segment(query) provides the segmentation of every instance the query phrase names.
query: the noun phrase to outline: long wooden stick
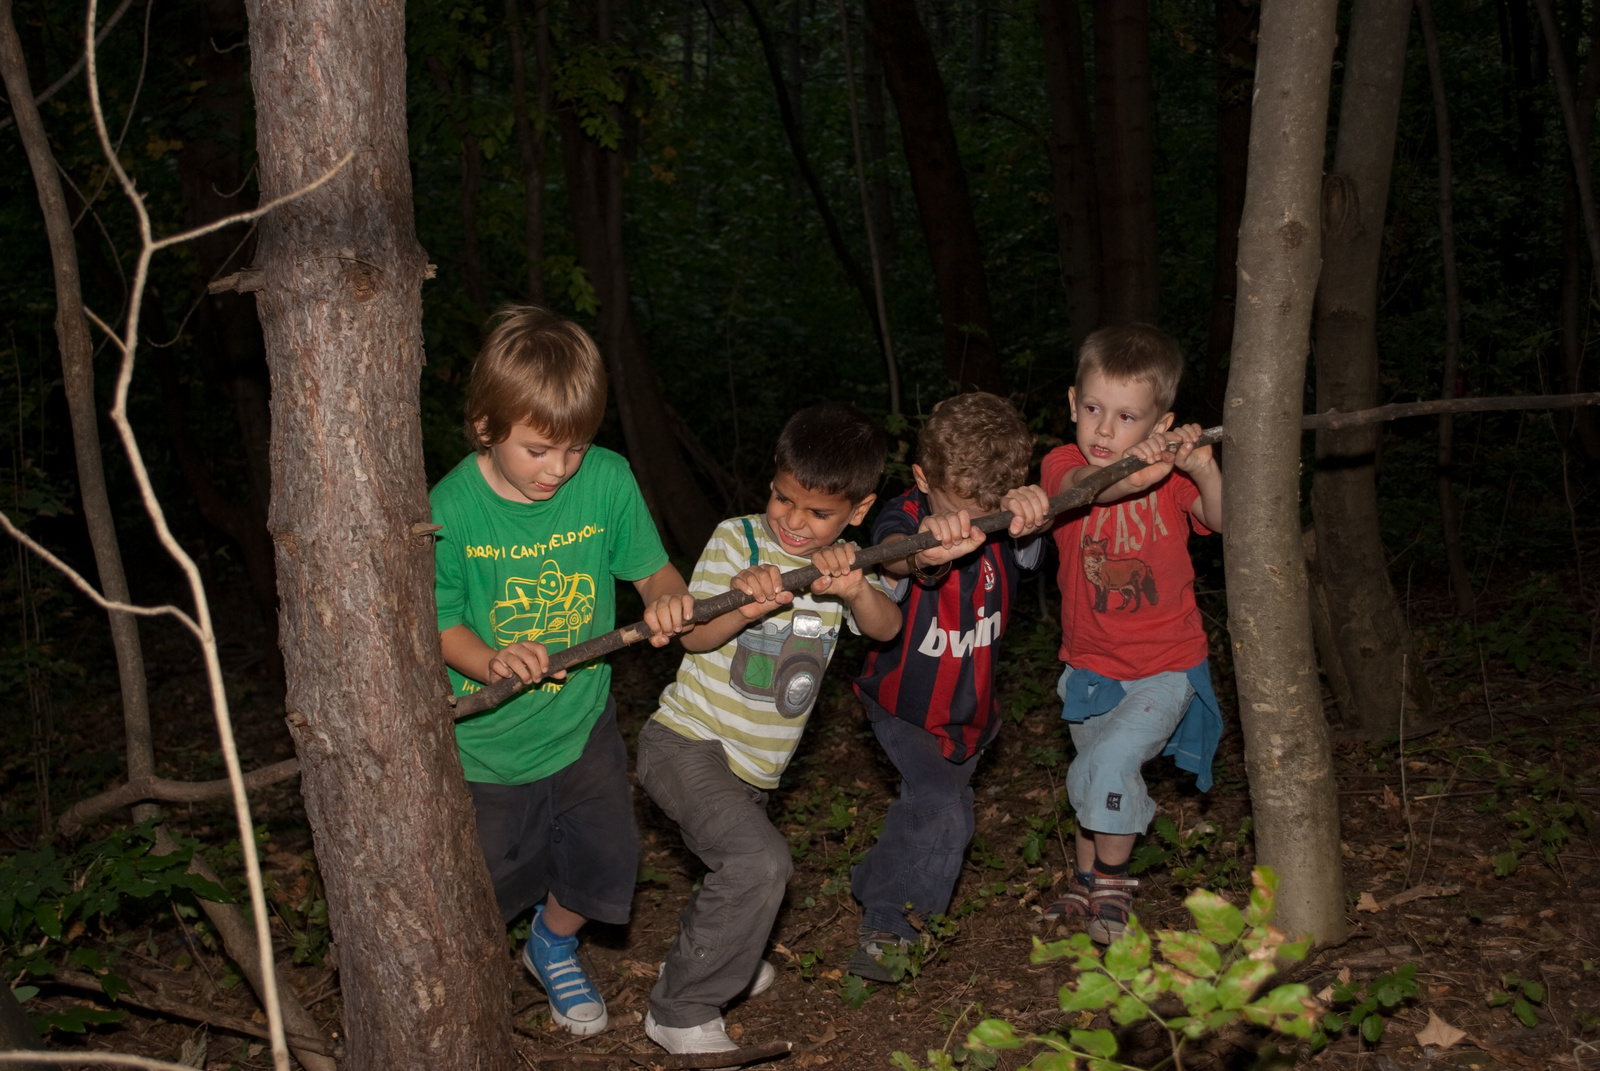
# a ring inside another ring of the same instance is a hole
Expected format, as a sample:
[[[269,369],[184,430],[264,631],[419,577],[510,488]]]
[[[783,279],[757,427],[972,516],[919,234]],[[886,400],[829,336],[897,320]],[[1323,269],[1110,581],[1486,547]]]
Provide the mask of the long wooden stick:
[[[1050,498],[1049,517],[1090,504],[1102,491],[1147,465],[1140,458],[1124,458],[1089,475],[1076,486]],[[641,621],[551,654],[549,668],[552,673],[605,655],[652,636],[651,628]],[[857,551],[855,565],[865,569],[931,548],[940,542],[932,533],[923,532],[913,536],[891,540]],[[455,701],[454,717],[457,721],[495,707],[528,686],[512,675]],[[746,593],[732,589],[712,598],[696,600],[691,621],[703,624],[753,601]],[[784,572],[781,579],[784,591],[806,590],[823,574],[813,565]],[[973,519],[973,525],[987,535],[1007,529],[1014,517],[1010,511],[1002,510]],[[1223,440],[1223,428],[1215,427],[1202,433],[1197,445],[1211,445]]]

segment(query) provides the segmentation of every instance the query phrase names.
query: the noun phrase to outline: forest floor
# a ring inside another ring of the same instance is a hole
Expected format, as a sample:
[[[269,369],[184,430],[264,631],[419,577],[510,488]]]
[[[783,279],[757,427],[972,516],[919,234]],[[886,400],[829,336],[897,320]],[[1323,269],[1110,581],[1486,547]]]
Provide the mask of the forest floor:
[[[1421,627],[1441,727],[1398,744],[1335,733],[1349,934],[1291,971],[1316,994],[1344,982],[1354,999],[1329,1005],[1344,1010],[1373,991],[1373,981],[1414,964],[1415,994],[1381,1010],[1385,1029],[1375,1045],[1346,1028],[1317,1053],[1252,1028],[1233,1027],[1183,1050],[1183,1069],[1309,1066],[1336,1068],[1600,1068],[1600,850],[1586,816],[1600,792],[1600,689],[1585,665],[1560,674],[1519,673],[1495,660],[1451,654],[1449,606],[1437,601],[1437,628]],[[796,872],[766,955],[781,972],[772,990],[726,1012],[731,1036],[746,1045],[789,1040],[795,1052],[766,1066],[884,1071],[899,1050],[924,1063],[930,1050],[948,1050],[971,1068],[996,1065],[961,1048],[968,1028],[993,1015],[1033,1032],[1088,1026],[1087,1014],[1063,1015],[1056,994],[1075,974],[1065,961],[1030,965],[1032,937],[1051,937],[1039,917],[1062,878],[1072,833],[1061,783],[1071,747],[1053,708],[1056,632],[1049,620],[1020,618],[1008,638],[1003,701],[1008,721],[975,776],[977,831],[942,938],[929,943],[915,975],[896,985],[862,986],[841,973],[856,941],[860,912],[848,889],[848,863],[869,846],[897,784],[847,684],[861,651],[844,646],[794,764],[771,801],[771,815],[793,845]],[[641,1026],[657,964],[675,935],[679,911],[703,869],[641,791],[635,797],[644,850],[631,925],[586,930],[585,954],[608,999],[612,1025],[601,1036],[575,1039],[550,1025],[540,991],[515,968],[518,1041],[531,1067],[578,1067],[560,1053],[614,1053],[602,1066],[628,1066],[627,1055],[660,1055]],[[1190,926],[1183,898],[1202,886],[1243,902],[1253,859],[1242,740],[1231,718],[1207,795],[1164,759],[1145,769],[1161,811],[1145,853],[1167,855],[1144,872],[1136,909],[1148,929]],[[298,947],[312,954],[293,973],[295,988],[332,1030],[340,1020],[337,975],[314,964],[327,928],[316,916],[317,876],[296,780],[260,792],[254,816],[269,832],[264,864],[273,878],[284,955]],[[175,913],[121,944],[177,999],[260,1022],[252,996],[217,953],[190,939]],[[62,1046],[141,1053],[217,1069],[271,1066],[260,1044],[220,1030],[133,1014],[120,1023],[53,1040]],[[203,694],[174,652],[171,679],[156,690],[163,775],[216,776],[203,743],[210,722]],[[614,689],[625,736],[632,742],[676,664],[671,655],[643,649],[616,655]],[[289,739],[262,696],[245,696],[241,747],[248,768],[289,756]],[[1147,1025],[1121,1030],[1121,1059],[1148,1068],[1170,1053],[1163,1033]],[[221,807],[174,808],[168,820],[202,838],[225,839],[232,819]],[[1466,1033],[1448,1050],[1422,1044],[1417,1037],[1433,1015]],[[30,1006],[36,1013],[84,999],[49,987]],[[1031,1053],[1001,1053],[998,1068],[1019,1068]],[[1230,673],[1218,672],[1224,709],[1233,705]],[[1426,621],[1428,604],[1419,598],[1411,610]]]

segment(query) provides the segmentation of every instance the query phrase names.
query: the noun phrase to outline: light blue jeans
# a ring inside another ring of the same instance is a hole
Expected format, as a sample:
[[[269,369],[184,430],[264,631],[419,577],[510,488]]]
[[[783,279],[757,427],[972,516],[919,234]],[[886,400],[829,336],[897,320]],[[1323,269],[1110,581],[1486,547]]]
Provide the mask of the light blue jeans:
[[[1125,697],[1112,710],[1069,725],[1076,753],[1066,776],[1068,795],[1081,828],[1106,834],[1136,834],[1146,832],[1156,810],[1141,773],[1142,764],[1160,755],[1187,710],[1195,694],[1185,672],[1173,671],[1123,683]],[[1058,681],[1058,694],[1065,698],[1066,682],[1074,671],[1069,665]]]

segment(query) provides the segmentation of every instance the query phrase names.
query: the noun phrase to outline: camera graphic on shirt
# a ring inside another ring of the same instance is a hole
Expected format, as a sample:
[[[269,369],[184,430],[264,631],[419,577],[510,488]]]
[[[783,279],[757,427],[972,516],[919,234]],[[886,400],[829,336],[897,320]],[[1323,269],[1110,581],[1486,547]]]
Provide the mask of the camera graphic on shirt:
[[[773,701],[779,714],[786,718],[799,718],[809,711],[816,698],[837,632],[826,627],[820,615],[810,610],[796,610],[788,623],[770,619],[740,634],[730,669],[730,682],[736,691],[748,698]]]

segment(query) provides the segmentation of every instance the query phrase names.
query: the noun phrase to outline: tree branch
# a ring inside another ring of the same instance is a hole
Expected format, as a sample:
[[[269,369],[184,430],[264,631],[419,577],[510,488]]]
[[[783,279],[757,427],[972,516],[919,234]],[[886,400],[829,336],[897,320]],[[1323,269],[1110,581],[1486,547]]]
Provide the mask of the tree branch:
[[[269,1040],[269,1033],[265,1028],[248,1020],[159,995],[134,996],[126,993],[111,1000],[116,1005],[136,1009],[165,1017],[182,1019],[209,1025],[225,1031],[263,1040]],[[94,975],[68,970],[57,970],[50,982],[74,989],[105,995],[103,984]],[[335,1058],[342,1056],[342,1047],[325,1039],[288,1034],[289,1043],[298,1049],[306,1049]]]
[[[86,64],[85,57],[81,56],[68,71],[34,98],[34,106],[42,105],[73,80],[81,73]],[[97,45],[103,42],[105,38],[117,24],[132,4],[133,0],[123,0],[96,35],[95,40]],[[15,115],[0,119],[0,131],[12,125],[16,120]]]
[[[1524,409],[1564,409],[1600,405],[1600,391],[1561,395],[1541,395],[1440,399],[1410,403],[1399,403],[1345,413],[1334,410],[1304,417],[1301,424],[1304,430],[1338,429],[1419,416],[1436,415],[1446,413],[1482,412]]]
[[[130,781],[115,788],[75,803],[58,817],[58,828],[66,836],[75,836],[88,821],[122,807],[144,800],[186,803],[222,798],[231,794],[231,785],[227,778],[201,782],[189,782],[150,777]],[[300,772],[298,759],[291,758],[244,774],[243,780],[247,791],[253,791],[292,778]]]
[[[793,1042],[779,1041],[722,1052],[689,1053],[663,1056],[658,1053],[633,1054],[616,1052],[608,1053],[563,1052],[525,1053],[528,1059],[537,1062],[557,1062],[601,1065],[611,1067],[627,1063],[676,1071],[683,1069],[715,1069],[740,1067],[786,1055],[793,1051]]]

